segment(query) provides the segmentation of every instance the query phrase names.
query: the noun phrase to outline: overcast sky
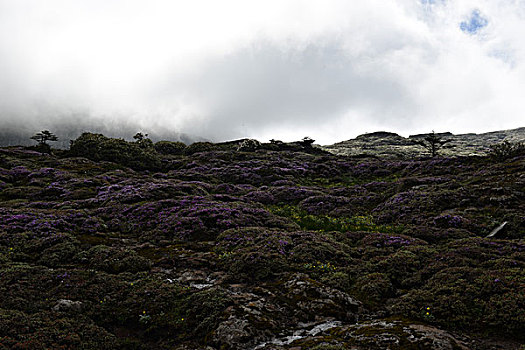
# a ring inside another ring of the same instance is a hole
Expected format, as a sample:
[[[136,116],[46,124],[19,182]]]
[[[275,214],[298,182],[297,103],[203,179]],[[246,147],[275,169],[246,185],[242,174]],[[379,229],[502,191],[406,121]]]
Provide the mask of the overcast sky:
[[[385,130],[405,135],[430,131],[481,132],[525,126],[525,0],[368,0],[364,1],[224,0],[159,1],[153,0],[0,0],[0,123],[6,126],[34,125],[37,130],[63,119],[74,122],[78,118],[117,125],[121,122],[136,123],[145,131],[166,130],[185,132],[218,141],[242,137],[254,137],[264,142],[272,138],[293,141],[309,135],[323,145],[345,140],[366,132]]]

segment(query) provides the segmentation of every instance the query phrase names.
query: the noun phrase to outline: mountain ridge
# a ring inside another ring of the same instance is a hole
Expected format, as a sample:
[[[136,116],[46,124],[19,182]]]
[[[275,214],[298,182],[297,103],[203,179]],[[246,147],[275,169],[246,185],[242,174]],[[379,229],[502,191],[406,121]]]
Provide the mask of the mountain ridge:
[[[404,137],[395,133],[382,131],[359,135],[353,139],[319,147],[324,150],[337,155],[353,156],[358,155],[370,155],[389,158],[402,158],[423,156],[429,153],[424,148],[413,142],[430,134],[417,134]],[[495,131],[477,134],[478,133],[453,134],[449,132],[439,133],[435,133],[439,138],[452,140],[439,153],[444,156],[482,156],[487,154],[490,150],[490,146],[496,144],[506,141],[511,142],[521,142],[525,141],[525,127],[512,129]]]

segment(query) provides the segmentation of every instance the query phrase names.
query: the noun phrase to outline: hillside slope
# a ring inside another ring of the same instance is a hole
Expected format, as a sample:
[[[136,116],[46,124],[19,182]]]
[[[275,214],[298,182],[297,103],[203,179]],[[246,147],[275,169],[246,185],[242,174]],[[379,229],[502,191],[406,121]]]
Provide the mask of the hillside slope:
[[[525,338],[525,242],[525,154],[497,162],[487,157],[384,160],[284,151],[239,152],[231,150],[209,150],[188,155],[160,155],[162,168],[138,171],[107,161],[96,162],[85,158],[41,154],[21,147],[0,148],[0,348],[29,349],[350,349],[518,349]],[[504,221],[508,224],[493,238],[484,238]]]

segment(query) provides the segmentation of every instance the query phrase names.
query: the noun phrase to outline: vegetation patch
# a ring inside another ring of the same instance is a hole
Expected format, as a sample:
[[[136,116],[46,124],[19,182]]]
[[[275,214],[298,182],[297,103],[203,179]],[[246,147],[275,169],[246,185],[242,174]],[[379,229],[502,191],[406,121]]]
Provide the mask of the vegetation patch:
[[[384,159],[336,156],[315,149],[310,138],[293,144],[246,142],[184,144],[167,142],[154,143],[139,132],[131,142],[87,133],[73,141],[70,151],[51,150],[51,139],[43,133],[35,141],[45,144],[40,151],[19,147],[0,148],[0,348],[39,349],[247,349],[261,345],[260,349],[425,348],[519,348],[525,333],[524,305],[525,233],[523,196],[525,161],[522,153],[505,148],[497,149],[501,156],[444,158],[439,156],[415,159]]]

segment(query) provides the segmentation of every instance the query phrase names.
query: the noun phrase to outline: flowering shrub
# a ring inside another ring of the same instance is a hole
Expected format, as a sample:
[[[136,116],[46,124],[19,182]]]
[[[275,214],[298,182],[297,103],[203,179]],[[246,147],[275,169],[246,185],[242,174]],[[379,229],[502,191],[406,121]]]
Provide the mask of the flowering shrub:
[[[0,340],[0,348],[84,348],[88,349],[194,348],[254,348],[271,334],[281,334],[332,316],[334,327],[330,332],[330,342],[341,348],[371,346],[354,336],[370,330],[354,319],[386,322],[379,314],[402,320],[403,327],[430,327],[429,322],[445,330],[453,329],[489,348],[474,332],[518,342],[523,340],[523,271],[525,264],[523,201],[523,163],[519,157],[507,162],[494,162],[487,157],[394,160],[342,157],[319,153],[294,152],[294,146],[277,145],[270,151],[264,143],[256,152],[236,152],[233,144],[192,146],[191,155],[155,151],[149,142],[138,144],[86,135],[70,154],[88,157],[81,145],[95,152],[90,159],[60,152],[48,155],[19,148],[0,148]],[[325,334],[309,336],[288,346],[313,347]],[[482,238],[506,220],[507,224],[495,239]],[[401,345],[416,346],[411,341],[396,333]],[[97,148],[107,142],[108,150]]]
[[[464,224],[464,220],[465,219],[460,216],[455,216],[449,214],[443,215],[434,218],[433,221],[435,225],[439,227],[446,228],[452,227],[459,228]]]

